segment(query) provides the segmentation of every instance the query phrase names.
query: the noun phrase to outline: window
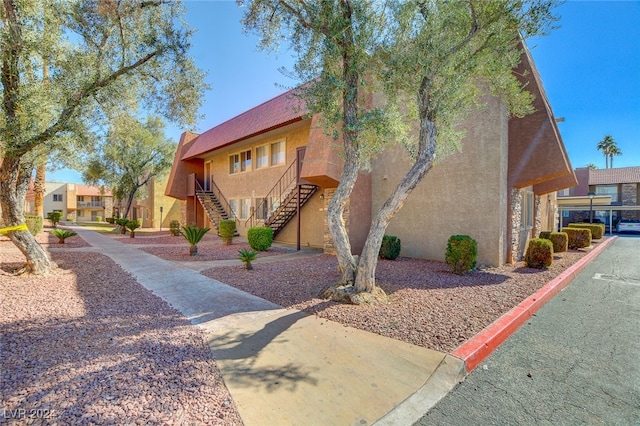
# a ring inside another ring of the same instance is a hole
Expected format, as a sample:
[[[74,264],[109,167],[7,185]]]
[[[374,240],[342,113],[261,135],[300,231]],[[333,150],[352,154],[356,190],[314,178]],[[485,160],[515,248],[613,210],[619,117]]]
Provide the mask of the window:
[[[256,211],[256,219],[261,220],[265,220],[268,218],[269,210],[268,199],[266,198],[256,198],[255,203],[257,204],[255,205]]]
[[[247,171],[251,169],[251,150],[247,150],[239,153],[233,154],[229,156],[229,173],[234,174]]]
[[[558,191],[557,195],[561,197],[568,196],[570,196],[570,189],[568,188],[564,189],[563,189],[559,191]]]
[[[242,219],[248,219],[250,215],[251,203],[251,199],[247,198],[248,199],[240,199],[240,213],[239,218]]]
[[[611,197],[611,201],[612,203],[619,202],[619,196],[618,185],[597,185],[599,186],[595,186],[595,189],[596,195],[610,195]]]
[[[271,154],[271,165],[280,165],[285,163],[285,141],[281,141],[270,144]]]
[[[229,202],[229,206],[231,209],[233,214],[236,215],[237,215],[238,209],[238,200],[232,199],[230,199]]]
[[[269,165],[268,162],[269,157],[268,150],[268,145],[262,145],[264,146],[260,146],[256,147],[256,169],[258,169],[266,167]]]
[[[61,194],[53,194],[53,201],[56,202],[62,202],[63,200],[63,195]]]
[[[522,214],[521,223],[521,229],[530,229],[533,227],[534,209],[534,196],[533,192],[529,191],[521,191],[522,198],[521,205],[521,216]]]

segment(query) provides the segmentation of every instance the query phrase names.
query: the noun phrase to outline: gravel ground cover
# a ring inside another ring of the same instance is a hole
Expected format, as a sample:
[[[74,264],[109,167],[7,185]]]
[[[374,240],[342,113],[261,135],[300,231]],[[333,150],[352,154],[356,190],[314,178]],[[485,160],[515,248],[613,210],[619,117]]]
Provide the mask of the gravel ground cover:
[[[37,236],[42,246],[56,248],[50,255],[60,268],[50,276],[13,276],[10,272],[24,265],[24,258],[7,238],[0,238],[0,325],[2,332],[0,347],[0,384],[3,414],[0,423],[86,425],[92,424],[238,425],[242,423],[205,340],[204,334],[176,311],[141,286],[109,258],[99,253],[63,250],[87,244],[78,236],[70,238],[63,244],[57,244],[44,232]]]
[[[3,308],[0,371],[4,421],[19,424],[242,424],[201,332],[178,313],[145,289],[106,256],[80,250],[88,245],[78,236],[67,239],[66,244],[58,244],[55,237],[42,232],[37,238],[60,266],[56,273],[46,277],[14,276],[10,272],[23,266],[24,258],[7,238],[0,236],[0,304]],[[452,275],[444,263],[404,258],[393,261],[380,260],[377,271],[377,282],[390,296],[389,304],[374,306],[352,306],[318,299],[317,295],[323,287],[338,280],[336,258],[327,255],[254,265],[253,272],[239,266],[210,268],[203,274],[286,307],[302,310],[343,324],[440,351],[451,351],[580,259],[588,250],[556,254],[553,265],[547,270],[528,269],[523,263],[475,271],[463,276]],[[156,245],[139,248],[165,258],[180,256],[179,260],[195,260],[176,252],[187,248],[170,242],[182,239],[164,234],[132,238],[111,235],[124,243]],[[242,244],[222,245],[212,235],[198,249],[210,249],[213,257],[226,250],[236,256]]]
[[[439,351],[450,352],[469,339],[544,285],[586,254],[587,250],[556,253],[553,265],[548,270],[527,269],[522,261],[514,265],[474,271],[464,276],[452,274],[445,263],[405,258],[379,261],[375,281],[389,296],[389,304],[373,306],[354,306],[324,300],[317,297],[322,288],[338,280],[336,258],[328,255],[292,261],[254,265],[254,271],[246,271],[240,266],[217,267],[203,271],[205,275],[288,308],[298,309],[343,324]]]

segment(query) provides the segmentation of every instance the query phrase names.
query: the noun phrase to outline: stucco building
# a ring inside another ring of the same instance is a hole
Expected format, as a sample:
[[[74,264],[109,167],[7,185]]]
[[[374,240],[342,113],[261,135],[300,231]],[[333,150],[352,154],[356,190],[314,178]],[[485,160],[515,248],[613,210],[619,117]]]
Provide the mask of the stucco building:
[[[506,107],[498,99],[487,96],[485,109],[470,116],[463,125],[466,134],[460,151],[438,162],[414,191],[389,226],[387,233],[401,238],[403,256],[443,260],[448,237],[455,234],[468,234],[479,242],[478,263],[486,265],[498,265],[519,259],[525,250],[528,239],[543,230],[551,230],[557,222],[556,191],[576,184],[576,180],[538,74],[529,55],[525,53],[521,64],[515,72],[535,97],[536,112],[524,118],[509,118]],[[248,227],[266,224],[275,229],[277,241],[323,248],[332,253],[332,245],[326,222],[326,209],[342,173],[341,141],[329,138],[318,125],[319,116],[309,116],[304,103],[287,92],[201,134],[184,133],[181,137],[167,185],[165,194],[182,201],[182,222],[216,227],[221,218],[233,218],[241,235],[246,235]],[[391,146],[373,161],[371,171],[361,173],[349,202],[345,220],[354,253],[359,253],[365,241],[374,212],[379,208],[410,166],[409,158],[400,146]]]

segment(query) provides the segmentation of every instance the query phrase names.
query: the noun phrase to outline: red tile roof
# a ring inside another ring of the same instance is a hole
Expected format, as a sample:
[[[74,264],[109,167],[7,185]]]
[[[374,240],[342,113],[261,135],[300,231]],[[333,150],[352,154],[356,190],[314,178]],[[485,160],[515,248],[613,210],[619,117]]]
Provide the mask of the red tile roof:
[[[640,183],[640,166],[633,167],[616,168],[604,169],[589,170],[589,185],[599,185],[625,183]]]
[[[101,188],[100,187],[84,185],[79,184],[75,184],[76,188],[76,196],[113,196],[110,190],[106,188],[101,192]]]
[[[223,123],[199,135],[190,148],[181,159],[185,160],[248,138],[300,120],[308,113],[305,103],[290,90]]]

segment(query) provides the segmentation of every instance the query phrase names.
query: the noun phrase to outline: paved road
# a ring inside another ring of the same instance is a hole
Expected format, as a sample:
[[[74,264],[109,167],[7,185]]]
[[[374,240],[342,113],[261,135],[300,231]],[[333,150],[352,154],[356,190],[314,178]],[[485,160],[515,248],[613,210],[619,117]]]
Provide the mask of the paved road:
[[[538,313],[419,421],[414,425],[547,425],[570,424],[640,425],[640,237],[621,236],[593,262],[562,292],[541,309]]]

